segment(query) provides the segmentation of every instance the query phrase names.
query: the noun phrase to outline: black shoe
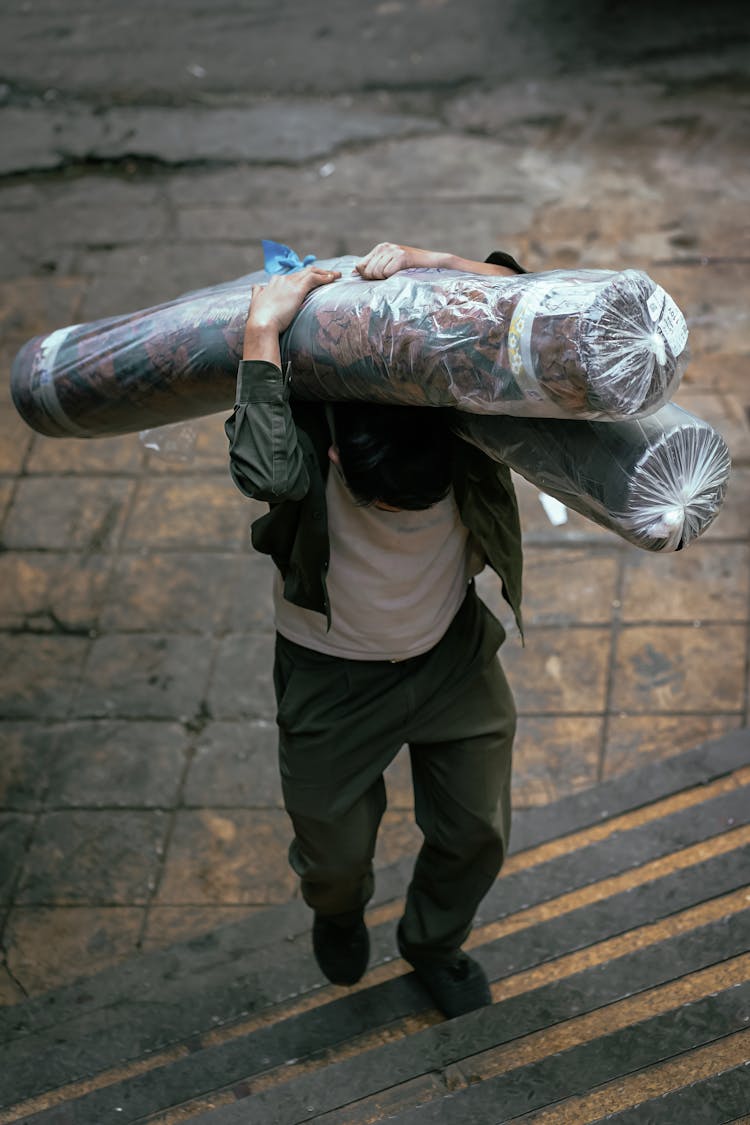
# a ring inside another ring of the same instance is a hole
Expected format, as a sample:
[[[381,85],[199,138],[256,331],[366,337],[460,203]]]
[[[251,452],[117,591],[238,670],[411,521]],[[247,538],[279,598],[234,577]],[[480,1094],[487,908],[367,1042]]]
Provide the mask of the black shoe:
[[[412,962],[415,973],[430,995],[438,1009],[449,1018],[455,1017],[484,1006],[492,1005],[492,999],[486,973],[478,962],[459,950],[452,961],[445,963],[433,963],[422,961]]]
[[[359,981],[366,971],[369,958],[369,936],[365,923],[361,917],[354,922],[348,922],[342,925],[335,921],[335,916],[327,916],[315,915],[312,933],[314,955],[321,970],[330,982],[339,985],[352,985]]]

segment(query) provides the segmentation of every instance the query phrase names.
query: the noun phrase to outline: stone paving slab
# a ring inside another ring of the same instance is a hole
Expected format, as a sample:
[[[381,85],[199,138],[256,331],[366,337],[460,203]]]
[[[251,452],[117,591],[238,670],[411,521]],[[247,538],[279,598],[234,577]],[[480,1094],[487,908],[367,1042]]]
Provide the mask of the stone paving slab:
[[[196,905],[232,903],[243,905],[268,905],[287,901],[295,895],[296,877],[288,865],[286,855],[289,839],[288,818],[283,810],[256,807],[227,809],[199,808],[177,811],[169,852],[155,902],[161,905]]]
[[[133,490],[133,482],[125,480],[102,480],[37,477],[19,480],[10,509],[4,521],[2,545],[9,549],[56,549],[71,548],[87,555],[109,549],[118,536]]]
[[[30,632],[22,634],[5,634],[0,651],[0,669],[3,687],[3,717],[37,720],[41,717],[48,721],[67,717],[79,680],[88,649],[88,642],[84,637],[59,635],[44,636]]]
[[[3,722],[2,727],[3,769],[0,778],[0,804],[5,810],[24,811],[37,809],[43,801],[48,785],[48,773],[58,736],[61,728],[47,722],[38,723],[28,722]]]
[[[522,716],[514,749],[514,764],[516,772],[514,787],[515,802],[522,806],[543,806],[551,801],[595,785],[599,777],[606,717],[603,713],[596,715],[568,715],[562,714]],[[607,761],[609,748],[607,743]]]
[[[518,711],[522,714],[544,712],[559,713],[602,713],[605,709],[611,638],[609,628],[593,626],[588,628],[570,627],[563,629],[540,626],[530,634],[526,647],[510,646],[502,654],[502,661],[515,694]]]
[[[23,464],[25,475],[30,479],[39,476],[58,478],[82,475],[122,477],[129,480],[134,478],[142,468],[147,455],[142,444],[136,436],[127,435],[122,437],[110,437],[105,440],[73,441],[59,440],[33,441]]]
[[[86,667],[80,678],[75,699],[75,712],[78,717],[94,718],[107,717],[137,719],[188,720],[195,714],[197,701],[203,698],[209,673],[211,654],[210,648],[202,638],[193,636],[140,634],[130,636],[118,633],[97,636],[92,642]]]
[[[523,612],[525,625],[529,627],[544,626],[609,625],[618,595],[622,550],[610,538],[600,549],[583,550],[579,547],[558,545],[551,551],[543,546],[530,545],[524,554],[526,593]],[[483,597],[492,607],[494,612],[506,615],[496,583],[483,581],[481,587]]]
[[[2,844],[3,863],[0,872],[0,900],[5,904],[11,902],[29,839],[33,830],[33,819],[29,814],[9,812],[0,814],[0,840]]]
[[[0,556],[0,627],[13,630],[29,627],[36,631],[87,633],[95,627],[102,605],[107,578],[108,558],[101,554],[83,558],[77,553],[12,550]]]
[[[54,757],[45,771],[48,784],[47,805],[62,807],[110,808],[115,807],[147,809],[171,807],[177,798],[182,779],[188,736],[179,723],[135,721],[94,721],[90,722],[69,722],[59,732],[56,739]]]
[[[147,900],[149,888],[155,882],[159,856],[166,828],[164,812],[147,810],[72,810],[43,812],[36,827],[33,841],[23,862],[23,870],[14,898],[20,905],[129,905],[143,905]]]
[[[127,548],[155,547],[178,548],[185,550],[205,548],[213,551],[237,549],[248,543],[247,516],[252,517],[256,504],[246,510],[242,496],[227,476],[218,480],[185,476],[180,478],[162,477],[142,480],[134,500],[123,545]]]
[[[741,659],[746,645],[746,623],[735,626],[697,625],[692,622],[668,627],[638,626],[622,628],[617,639],[617,649],[612,673],[614,682],[612,706],[616,711],[657,713],[672,711],[708,713],[724,711],[742,715],[747,682]]]
[[[691,619],[701,622],[744,622],[750,593],[750,557],[748,544],[725,544],[719,552],[711,542],[704,540],[693,545],[693,549],[675,554],[665,559],[639,551],[628,552],[624,562],[621,592],[621,619],[627,623],[639,621],[682,622]]]
[[[207,804],[215,808],[241,806],[267,808],[283,808],[281,785],[276,763],[276,726],[271,719],[246,719],[241,721],[209,721],[194,742],[194,755],[183,793],[183,801],[186,806],[203,807]]]
[[[8,917],[3,940],[11,981],[27,995],[44,992],[77,976],[126,960],[137,950],[143,922],[144,908],[135,906],[86,906],[53,905],[49,906],[14,906]]]

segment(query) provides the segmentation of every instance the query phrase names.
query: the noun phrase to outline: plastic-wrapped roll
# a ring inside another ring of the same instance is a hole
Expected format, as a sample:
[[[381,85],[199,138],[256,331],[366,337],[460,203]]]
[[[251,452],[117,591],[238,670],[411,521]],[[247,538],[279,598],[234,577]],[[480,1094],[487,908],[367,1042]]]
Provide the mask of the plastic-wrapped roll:
[[[232,408],[250,287],[269,278],[260,272],[238,281],[190,293],[167,303],[126,315],[71,326],[28,341],[14,359],[11,375],[11,390],[16,409],[32,428],[50,437],[95,437],[135,432]]]
[[[351,280],[314,291],[284,339],[284,357],[292,362],[297,395],[336,400],[351,398],[418,405],[451,406],[467,411],[527,417],[601,419],[633,418],[653,412],[674,393],[687,362],[687,324],[671,297],[646,274],[638,271],[562,270],[508,277],[498,277],[439,270],[405,270],[384,281]]]
[[[634,271],[556,271],[503,278],[436,270],[405,270],[384,281],[365,281],[352,272],[356,257],[323,261],[319,265],[342,270],[342,279],[311,294],[282,340],[282,355],[293,364],[296,396],[456,407],[468,411],[542,417],[608,418],[633,417],[653,411],[674,392],[685,365],[687,329],[676,304],[647,275]],[[45,435],[90,437],[126,433],[232,408],[250,287],[269,279],[260,271],[229,283],[192,293],[154,308],[60,330],[28,342],[13,361],[12,392],[16,407],[29,425]]]
[[[484,417],[456,414],[456,431],[494,459],[505,463],[546,493],[637,546],[652,551],[680,550],[703,532],[715,518],[723,502],[730,470],[730,455],[725,441],[708,423],[671,403],[643,420],[608,423]]]

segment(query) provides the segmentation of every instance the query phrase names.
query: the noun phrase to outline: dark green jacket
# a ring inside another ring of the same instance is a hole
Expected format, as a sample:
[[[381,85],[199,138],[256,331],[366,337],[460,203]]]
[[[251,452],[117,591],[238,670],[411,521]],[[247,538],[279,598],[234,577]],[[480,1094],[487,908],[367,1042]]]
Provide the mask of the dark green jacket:
[[[230,445],[230,472],[242,493],[270,504],[270,511],[252,524],[252,543],[257,550],[271,556],[284,578],[284,596],[295,605],[325,614],[329,625],[331,619],[326,580],[330,552],[325,494],[331,438],[323,404],[290,400],[290,381],[275,365],[265,361],[244,361],[239,365],[236,408],[224,426]],[[453,490],[462,522],[476,538],[488,562],[502,580],[503,592],[522,630],[520,607],[522,575],[521,532],[514,489],[508,468],[497,463],[466,442],[455,437]]]

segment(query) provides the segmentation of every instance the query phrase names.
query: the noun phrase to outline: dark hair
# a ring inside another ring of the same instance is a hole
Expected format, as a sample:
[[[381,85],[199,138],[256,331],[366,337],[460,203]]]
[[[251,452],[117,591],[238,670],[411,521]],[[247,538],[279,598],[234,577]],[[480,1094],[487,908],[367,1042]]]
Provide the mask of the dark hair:
[[[435,504],[449,492],[452,478],[452,442],[448,411],[440,408],[383,405],[370,403],[344,403],[334,405],[335,444],[338,450],[342,473],[356,502],[364,506],[380,501],[394,508],[423,511]]]

